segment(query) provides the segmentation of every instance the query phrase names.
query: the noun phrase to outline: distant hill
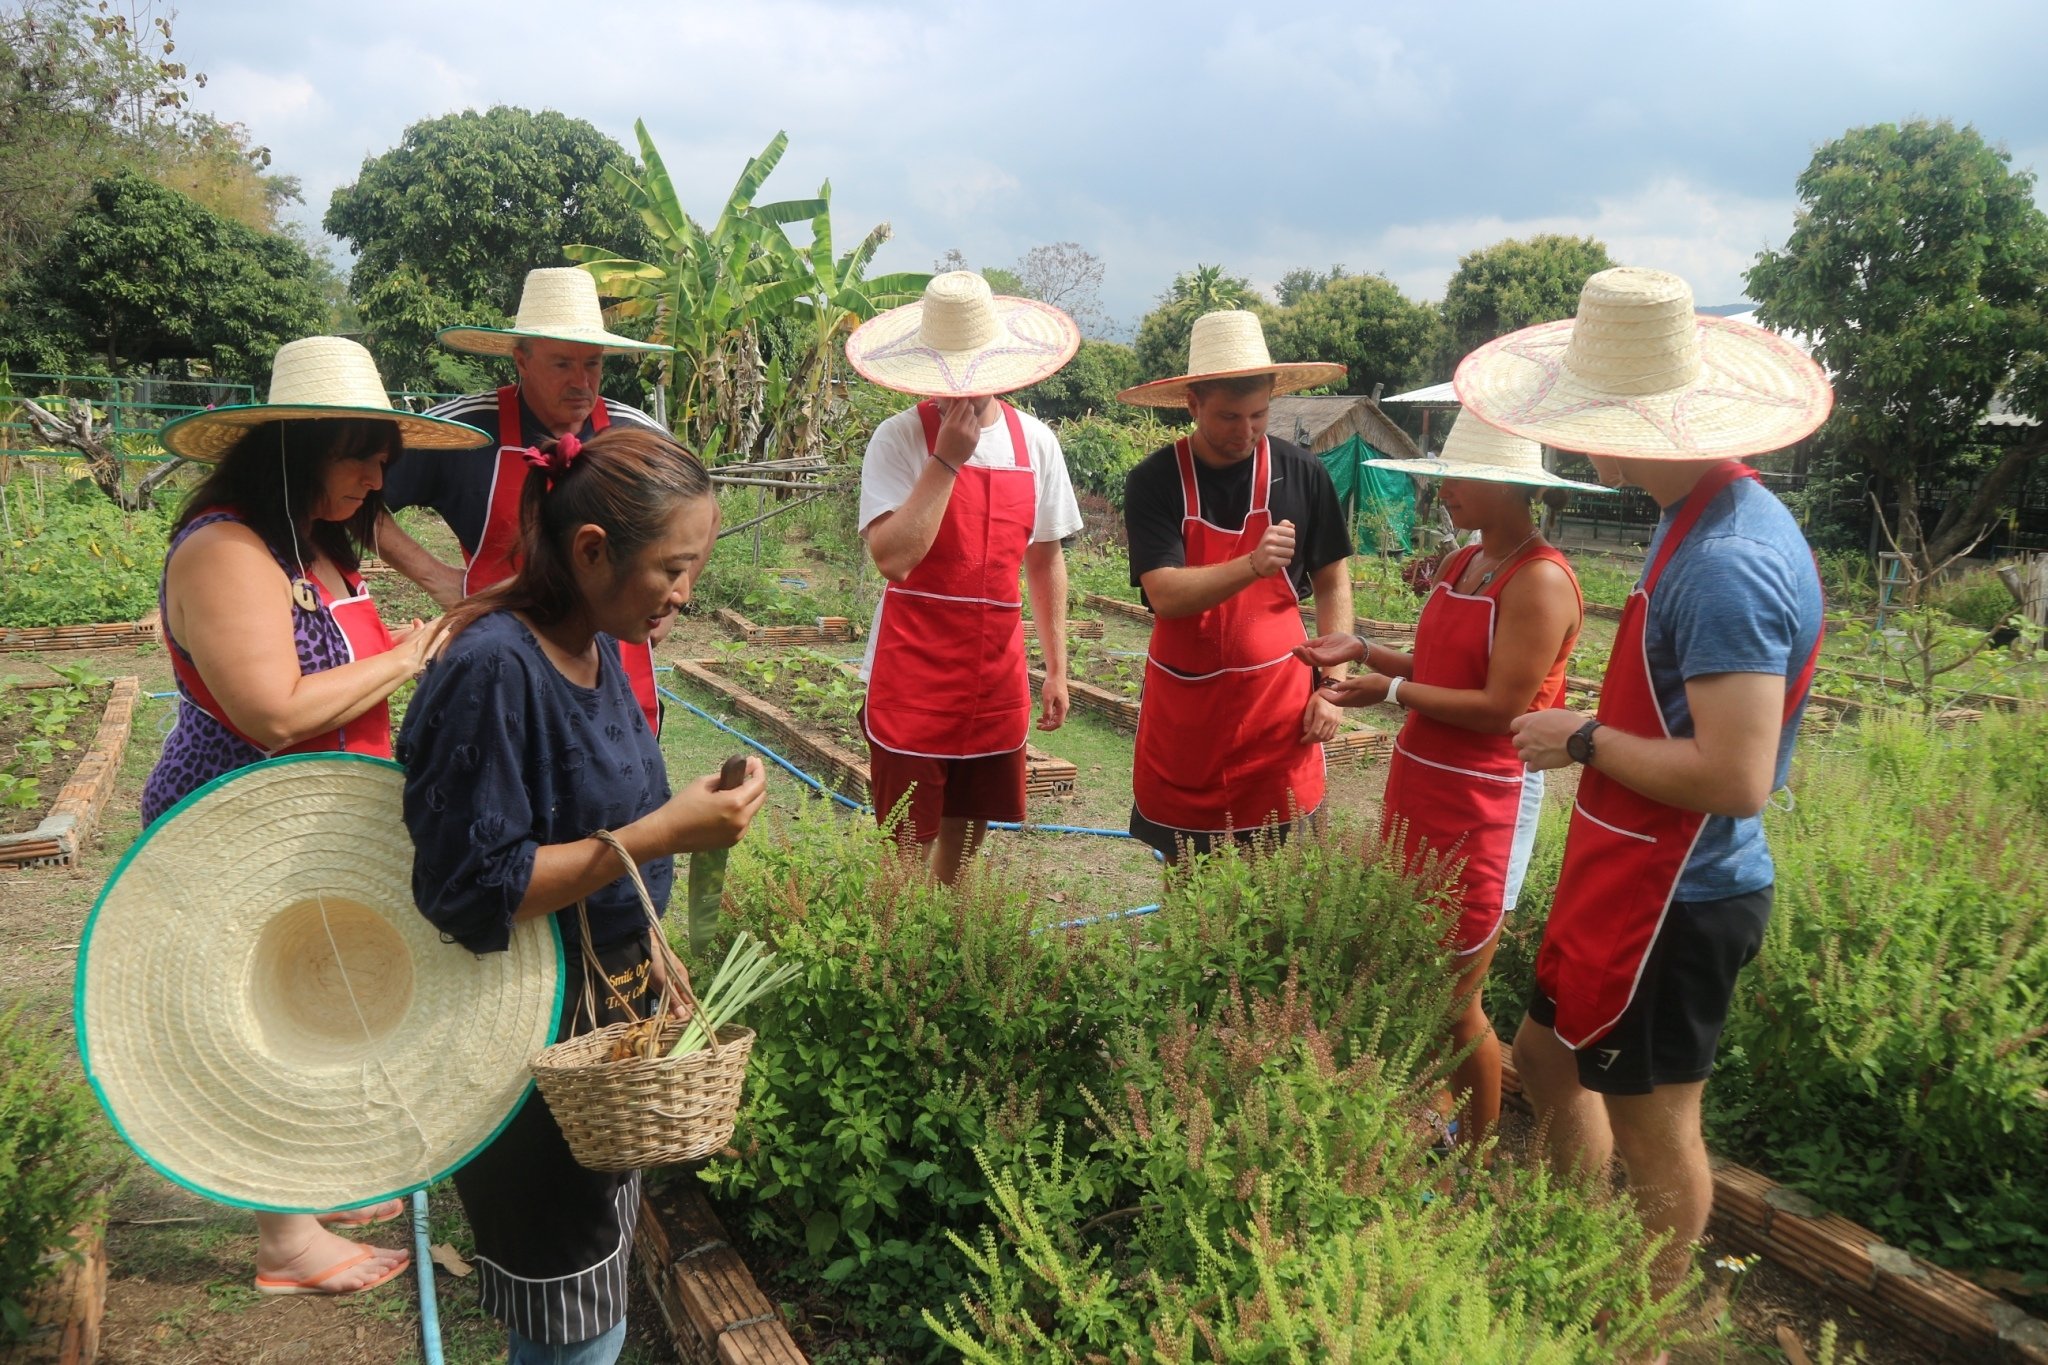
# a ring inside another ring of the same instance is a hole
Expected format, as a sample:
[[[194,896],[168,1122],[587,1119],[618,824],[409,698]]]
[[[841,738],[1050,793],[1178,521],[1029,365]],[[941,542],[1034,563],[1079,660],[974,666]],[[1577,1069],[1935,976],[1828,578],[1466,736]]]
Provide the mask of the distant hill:
[[[1752,311],[1757,305],[1745,301],[1728,304],[1709,306],[1696,306],[1695,311],[1701,314],[1724,317],[1737,315]]]

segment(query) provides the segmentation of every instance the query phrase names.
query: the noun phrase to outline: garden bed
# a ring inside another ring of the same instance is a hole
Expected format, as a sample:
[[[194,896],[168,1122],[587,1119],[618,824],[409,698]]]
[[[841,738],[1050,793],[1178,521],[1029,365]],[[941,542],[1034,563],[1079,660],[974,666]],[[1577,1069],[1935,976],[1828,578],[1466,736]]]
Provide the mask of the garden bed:
[[[671,1182],[642,1198],[634,1255],[680,1359],[711,1365],[803,1365],[805,1358],[788,1333],[774,1304],[764,1295],[693,1180]]]
[[[870,798],[871,780],[865,741],[857,719],[857,708],[863,689],[855,669],[838,661],[798,657],[756,665],[716,659],[678,660],[674,670],[727,701],[735,709],[772,733],[778,745],[828,786],[858,801]],[[1079,774],[1076,765],[1026,745],[1026,785],[1028,796],[1066,795],[1072,792]]]
[[[52,803],[32,828],[0,834],[0,866],[71,865],[96,829],[103,808],[118,779],[121,759],[130,735],[134,709],[140,698],[140,680],[132,676],[113,680],[89,747],[82,753]]]
[[[10,1345],[0,1345],[0,1365],[90,1365],[98,1356],[109,1274],[102,1220],[97,1219],[74,1228],[75,1251],[51,1254],[62,1264],[28,1294],[23,1309],[29,1326],[25,1339]]]
[[[1105,628],[1103,621],[1098,618],[1078,617],[1069,617],[1067,623],[1067,634],[1070,639],[1100,640],[1104,638]],[[1023,623],[1023,634],[1027,643],[1038,640],[1036,621],[1027,619]]]
[[[1152,613],[1140,603],[1093,592],[1082,593],[1082,603],[1103,613],[1143,623],[1149,627],[1153,619]]]
[[[1734,1253],[1759,1253],[1831,1296],[1896,1325],[1939,1360],[2048,1363],[2048,1326],[1987,1289],[1886,1243],[1870,1230],[1821,1208],[1807,1197],[1735,1162],[1713,1159],[1714,1200],[1710,1228]],[[1503,1098],[1524,1113],[1532,1112],[1523,1096],[1511,1049],[1502,1045]]]
[[[75,625],[31,627],[0,627],[0,653],[21,652],[50,652],[130,647],[158,642],[161,632],[159,610],[152,608],[136,621]]]
[[[853,641],[856,637],[853,623],[846,617],[819,616],[810,624],[765,625],[756,622],[732,608],[719,608],[714,618],[737,638],[751,644],[770,646],[802,645]]]

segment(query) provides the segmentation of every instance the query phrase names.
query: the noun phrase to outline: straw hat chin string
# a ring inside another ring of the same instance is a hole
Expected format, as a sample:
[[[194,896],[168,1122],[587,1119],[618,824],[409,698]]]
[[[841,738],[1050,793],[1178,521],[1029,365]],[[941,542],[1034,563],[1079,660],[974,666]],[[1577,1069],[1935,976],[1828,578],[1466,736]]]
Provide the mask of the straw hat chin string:
[[[77,976],[78,1041],[89,1080],[121,1136],[160,1173],[210,1199],[262,1209],[310,1212],[374,1202],[419,1187],[458,1168],[497,1135],[529,1093],[528,1060],[553,1039],[562,999],[561,943],[551,918],[514,925],[506,951],[476,955],[445,942],[412,902],[412,844],[401,816],[402,768],[357,754],[284,757],[239,770],[193,793],[142,835],[103,890],[86,927]]]
[[[1188,373],[1128,388],[1117,395],[1119,401],[1142,406],[1177,407],[1184,404],[1191,386],[1206,381],[1271,375],[1274,394],[1280,395],[1344,380],[1347,371],[1343,365],[1325,362],[1273,363],[1257,314],[1244,310],[1222,310],[1197,317],[1190,334]]]
[[[1592,455],[1679,460],[1740,458],[1787,448],[1817,429],[1832,408],[1832,392],[1821,367],[1792,342],[1760,326],[1696,314],[1687,282],[1667,272],[1620,266],[1593,275],[1584,286],[1576,318],[1527,328],[1481,346],[1460,363],[1453,382],[1465,411],[1509,432],[1559,449]]]
[[[274,359],[267,402],[212,409],[177,418],[160,429],[159,441],[168,453],[198,462],[217,462],[253,427],[280,420],[370,419],[394,423],[407,450],[444,450],[476,448],[491,441],[487,433],[465,424],[394,409],[369,351],[347,338],[321,336],[298,339],[281,345]]]
[[[847,360],[861,377],[890,390],[927,397],[990,396],[1029,387],[1055,374],[1076,352],[1081,341],[1078,326],[1063,311],[1033,299],[995,295],[979,273],[955,270],[931,277],[920,301],[883,312],[861,324],[846,341]]]

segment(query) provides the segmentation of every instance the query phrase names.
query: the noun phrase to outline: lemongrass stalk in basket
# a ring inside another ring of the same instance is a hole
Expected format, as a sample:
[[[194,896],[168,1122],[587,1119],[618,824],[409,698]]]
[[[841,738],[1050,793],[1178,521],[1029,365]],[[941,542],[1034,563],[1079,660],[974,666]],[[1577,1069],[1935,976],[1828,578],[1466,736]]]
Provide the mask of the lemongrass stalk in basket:
[[[775,964],[775,955],[743,930],[736,937],[710,986],[698,994],[698,1009],[685,1026],[669,1055],[680,1056],[712,1045],[720,1029],[732,1021],[743,1009],[798,973],[795,964]]]

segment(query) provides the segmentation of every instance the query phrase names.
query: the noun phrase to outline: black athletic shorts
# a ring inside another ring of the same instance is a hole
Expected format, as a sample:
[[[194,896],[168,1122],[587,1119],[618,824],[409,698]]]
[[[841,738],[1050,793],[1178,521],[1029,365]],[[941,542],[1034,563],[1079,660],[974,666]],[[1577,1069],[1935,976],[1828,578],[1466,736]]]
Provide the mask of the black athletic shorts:
[[[1719,1037],[1727,1018],[1739,972],[1757,955],[1770,914],[1774,887],[1716,901],[1674,901],[1648,957],[1633,999],[1611,1031],[1575,1052],[1580,1083],[1590,1091],[1616,1095],[1649,1094],[1656,1086],[1704,1081],[1712,1071]],[[1542,1027],[1555,1028],[1556,1004],[1537,987],[1529,1001],[1528,1017]]]

